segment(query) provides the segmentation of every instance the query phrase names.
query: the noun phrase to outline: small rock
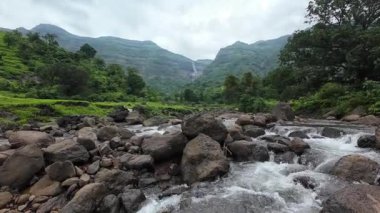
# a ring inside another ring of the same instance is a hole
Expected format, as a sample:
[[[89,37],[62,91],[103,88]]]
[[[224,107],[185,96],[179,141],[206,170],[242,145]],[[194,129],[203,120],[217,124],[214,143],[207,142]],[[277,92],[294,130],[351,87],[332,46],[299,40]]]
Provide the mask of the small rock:
[[[80,145],[84,146],[88,151],[92,150],[96,148],[96,146],[95,144],[97,140],[97,136],[94,129],[90,127],[84,127],[77,132],[77,137],[78,135],[77,141]]]
[[[289,137],[297,137],[303,139],[309,139],[309,135],[308,137],[307,134],[302,131],[295,131],[291,132],[288,136]]]
[[[341,137],[344,133],[344,131],[330,127],[327,127],[323,128],[321,135],[325,137],[333,138],[337,138]]]
[[[74,184],[78,184],[82,181],[77,177],[71,177],[73,178],[69,178],[62,182],[61,185],[63,187],[68,187]]]
[[[265,130],[260,127],[259,127],[252,125],[245,125],[244,127],[243,125],[243,130],[244,134],[251,137],[256,138],[260,136],[265,135]]]
[[[32,195],[41,196],[54,196],[60,193],[62,190],[58,181],[54,181],[50,179],[46,174],[44,177],[43,177],[36,183],[30,188],[30,192]]]
[[[291,150],[297,154],[298,155],[299,155],[303,154],[306,149],[310,149],[310,146],[300,138],[294,138],[294,139],[290,141],[289,146],[290,150]]]
[[[33,131],[18,131],[11,134],[10,135],[8,139],[10,144],[11,144],[12,148],[19,148],[19,147],[31,144],[35,144],[39,146],[40,147],[46,147],[54,142],[54,138],[46,133],[45,132]]]
[[[136,155],[127,153],[120,157],[120,163],[125,167],[129,169],[140,169],[147,168],[149,169],[153,167],[153,162],[154,162],[153,158],[149,155]]]
[[[100,167],[100,161],[98,160],[94,162],[88,166],[87,171],[88,174],[92,175],[96,174]]]
[[[91,178],[90,177],[88,174],[83,174],[82,176],[81,174],[80,180],[84,182],[85,184],[89,183]]]
[[[47,174],[50,178],[52,180],[60,181],[60,182],[68,178],[73,177],[76,175],[75,167],[74,166],[71,161],[58,161],[54,163],[45,168],[45,170]]]
[[[141,190],[137,189],[128,189],[130,190],[126,190],[121,194],[120,195],[120,199],[122,203],[125,210],[129,212],[134,212],[138,210],[140,205],[146,198],[144,194]]]
[[[268,150],[263,143],[246,141],[236,141],[227,145],[228,149],[230,150],[235,161],[259,161],[261,162],[269,160],[269,155]]]
[[[88,152],[85,147],[70,139],[66,139],[66,140],[51,145],[44,150],[45,154],[45,157],[46,161],[53,163],[59,161],[64,161],[68,160],[74,163],[83,163],[88,161],[89,157],[90,157]]]
[[[4,208],[7,204],[11,202],[13,196],[12,195],[10,192],[0,192],[0,209]]]
[[[114,164],[113,163],[112,159],[108,158],[102,158],[101,163],[100,162],[101,167],[107,167],[105,168],[110,167]]]
[[[23,194],[19,196],[15,201],[16,204],[19,205],[24,204],[28,201],[29,201],[30,194]]]
[[[350,114],[352,115],[348,115],[342,118],[341,120],[344,121],[349,122],[353,122],[359,120],[361,116],[356,114]]]
[[[247,115],[243,115],[241,116],[237,119],[235,123],[241,126],[249,125],[253,125],[254,124],[254,120],[250,117],[252,116]]]
[[[318,186],[318,184],[315,179],[311,178],[313,177],[305,176],[297,176],[293,178],[293,180],[296,184],[297,183],[301,184],[304,188],[309,189],[313,189]]]

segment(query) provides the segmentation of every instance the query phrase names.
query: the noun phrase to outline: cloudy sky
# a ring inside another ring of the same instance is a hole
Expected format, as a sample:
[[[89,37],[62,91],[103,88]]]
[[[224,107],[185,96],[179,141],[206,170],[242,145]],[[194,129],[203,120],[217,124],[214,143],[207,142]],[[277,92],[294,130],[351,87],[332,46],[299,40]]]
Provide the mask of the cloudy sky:
[[[47,23],[59,26],[74,34],[95,37],[108,35],[137,40],[152,40],[160,46],[193,59],[208,58],[213,59],[220,48],[227,46],[239,40],[247,43],[279,37],[307,27],[304,23],[305,9],[309,0],[0,0],[0,27],[12,28],[23,27],[29,29],[40,23]]]

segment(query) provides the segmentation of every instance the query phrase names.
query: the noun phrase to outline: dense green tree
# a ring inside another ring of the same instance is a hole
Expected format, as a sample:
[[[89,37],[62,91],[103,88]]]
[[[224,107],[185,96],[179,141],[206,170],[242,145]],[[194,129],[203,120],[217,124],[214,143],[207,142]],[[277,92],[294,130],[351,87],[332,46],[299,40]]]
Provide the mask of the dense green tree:
[[[224,94],[226,102],[230,103],[235,102],[238,100],[239,100],[240,90],[239,84],[239,80],[236,76],[232,75],[228,75],[225,79],[224,84]]]
[[[18,43],[21,39],[22,38],[22,34],[20,32],[16,31],[12,31],[10,32],[6,32],[3,38],[4,43],[8,46],[8,47],[13,46]]]
[[[144,81],[140,75],[138,74],[138,70],[134,68],[128,68],[127,73],[128,71],[127,80],[127,93],[132,95],[141,96],[143,95],[143,90],[145,87],[146,86]]]
[[[183,97],[184,101],[191,102],[197,102],[198,100],[198,98],[194,91],[188,88],[186,89],[185,89],[183,93]]]
[[[82,45],[77,53],[82,56],[86,58],[94,58],[97,52],[93,47],[86,43],[87,44]]]

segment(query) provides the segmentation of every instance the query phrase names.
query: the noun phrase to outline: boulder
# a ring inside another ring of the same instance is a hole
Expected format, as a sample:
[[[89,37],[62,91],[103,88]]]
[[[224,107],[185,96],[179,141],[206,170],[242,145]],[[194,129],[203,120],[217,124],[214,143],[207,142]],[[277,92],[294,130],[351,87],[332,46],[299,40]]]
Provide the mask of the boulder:
[[[379,141],[379,146],[375,135],[362,135],[364,136],[360,136],[357,142],[358,147],[363,148],[380,148],[380,143]]]
[[[34,131],[17,131],[10,134],[10,135],[8,139],[10,144],[11,144],[12,148],[18,148],[27,145],[31,144],[35,144],[41,147],[46,147],[54,142],[54,138],[48,134],[44,132]]]
[[[296,163],[293,161],[295,161],[296,155],[294,152],[286,151],[288,152],[280,153],[276,154],[274,157],[274,162],[279,163],[283,163],[292,164]]]
[[[117,136],[118,136],[119,132],[119,128],[115,126],[105,126],[101,128],[100,128],[97,133],[97,138],[101,141],[108,141]]]
[[[380,126],[380,118],[373,115],[369,115],[362,117],[356,121],[352,123],[362,124],[372,126]]]
[[[61,195],[54,197],[46,201],[44,198],[45,201],[42,202],[45,202],[41,204],[38,208],[37,213],[49,213],[53,211],[55,209],[60,209],[64,207],[67,203],[66,195],[62,194]],[[36,199],[39,198],[38,196]]]
[[[330,127],[324,127],[321,133],[322,136],[332,138],[337,138],[341,137],[344,133],[344,131],[334,128]]]
[[[96,148],[96,146],[95,144],[97,140],[97,136],[94,128],[90,127],[84,127],[77,132],[77,142],[81,145],[85,147],[88,151],[92,150]]]
[[[136,135],[131,131],[125,128],[119,128],[119,135],[121,139],[129,139],[133,137],[134,136]]]
[[[144,154],[148,154],[152,156],[155,161],[160,161],[170,159],[175,157],[179,157],[181,156],[186,145],[188,141],[186,137],[180,132],[175,133],[163,135],[155,135],[149,138],[145,138],[142,143],[141,147]]]
[[[125,108],[121,106],[122,107],[119,107],[112,111],[108,116],[112,118],[114,121],[115,122],[124,122],[126,121],[126,117],[127,117],[129,113],[128,109]]]
[[[290,104],[281,102],[279,103],[278,103],[272,111],[273,116],[278,120],[292,121],[295,119],[295,115],[294,112],[291,107]]]
[[[344,188],[336,192],[330,196],[327,200],[323,202],[322,207],[321,213],[344,213],[348,212],[363,213],[378,213],[380,210],[380,187],[378,186],[365,185],[359,184],[351,185]]]
[[[208,180],[224,174],[229,171],[229,163],[227,159],[224,155],[219,143],[208,136],[204,134],[200,134],[188,143],[185,148],[183,154],[181,164],[181,169],[184,181],[190,184],[200,181]]]
[[[266,127],[267,121],[268,120],[266,116],[262,114],[258,114],[254,116],[253,125],[254,125],[262,127]]]
[[[313,189],[318,186],[318,185],[317,181],[313,178],[309,176],[304,175],[306,176],[300,175],[302,176],[295,176],[293,179],[294,182],[297,183],[301,184],[304,188],[309,189]]]
[[[138,210],[141,203],[146,200],[146,198],[143,192],[139,189],[127,189],[129,190],[125,190],[122,194],[118,195],[120,196],[120,200],[126,212],[135,212]]]
[[[289,146],[287,145],[290,143],[290,139],[286,137],[278,135],[266,135],[261,137],[258,139],[263,140],[270,143],[277,143],[281,144]]]
[[[137,111],[133,111],[129,113],[129,114],[126,118],[126,122],[129,126],[130,125],[142,124],[144,120],[145,120],[144,115]]]
[[[141,169],[145,168],[149,169],[153,168],[153,162],[154,162],[153,158],[149,155],[137,155],[127,153],[120,157],[120,162],[125,168],[130,169]]]
[[[154,126],[158,126],[162,124],[167,123],[169,119],[167,117],[159,116],[156,116],[152,117],[143,121],[143,126],[149,127]]]
[[[362,181],[370,184],[374,184],[379,170],[379,165],[378,163],[363,156],[359,155],[348,155],[339,159],[330,172],[331,174],[348,181]]]
[[[250,137],[256,138],[260,136],[265,135],[265,130],[262,128],[257,126],[251,125],[245,125],[244,127],[243,125],[243,130],[244,134]]]
[[[97,210],[98,213],[120,213],[121,206],[119,200],[119,198],[115,195],[111,194],[106,196],[105,196],[102,201],[98,209]]]
[[[62,208],[60,212],[63,213],[91,213],[96,211],[97,205],[101,202],[107,191],[105,185],[101,183],[91,183],[87,185],[86,185],[78,191],[69,203]]]
[[[221,121],[216,119],[212,115],[208,114],[196,114],[198,115],[193,115],[189,117],[185,118],[182,124],[182,132],[190,139],[192,139],[196,137],[201,133],[207,135],[220,143],[223,143],[228,133],[227,129]]]
[[[278,143],[267,143],[267,149],[270,151],[272,151],[277,154],[279,153],[283,153],[289,151],[289,147],[286,145]]]
[[[232,156],[235,161],[261,161],[261,162],[269,160],[269,155],[268,150],[265,145],[265,144],[258,142],[253,142],[241,140],[242,141],[236,141],[227,145],[228,150],[232,153]]]
[[[32,177],[44,167],[44,162],[43,153],[40,148],[36,145],[28,145],[19,149],[12,155],[6,160],[0,168],[0,186],[10,186],[16,188],[21,188],[28,184]]]
[[[3,209],[6,205],[12,201],[12,197],[13,197],[11,193],[9,192],[0,192],[0,209]]]
[[[304,139],[309,139],[309,137],[305,132],[301,131],[295,131],[291,132],[288,136],[289,137],[296,137]]]
[[[234,126],[228,129],[229,136],[230,135],[232,137],[233,141],[242,140],[251,140],[251,138],[250,137],[243,134],[241,127],[237,126]]]
[[[375,136],[378,143],[380,143],[380,127],[378,127],[375,132]]]
[[[289,146],[290,150],[294,152],[298,155],[299,155],[303,154],[305,150],[310,148],[309,144],[308,144],[305,142],[300,138],[293,138],[295,139],[291,140],[288,146]]]
[[[236,121],[235,123],[241,126],[248,125],[253,125],[254,123],[254,121],[251,116],[247,115],[241,115]]]
[[[59,161],[65,161],[67,160],[72,162],[73,163],[83,163],[88,161],[90,156],[88,152],[85,147],[79,144],[71,139],[66,139],[61,142],[56,143],[51,145],[44,150],[44,154],[45,158],[46,161],[52,163]]]
[[[349,122],[353,122],[359,120],[361,116],[357,114],[352,114],[344,116],[341,120],[344,121]]]
[[[30,193],[31,194],[37,196],[54,196],[58,194],[62,191],[60,184],[60,182],[56,181],[50,179],[49,176],[45,175],[31,187],[29,191]]]
[[[67,161],[58,161],[52,164],[45,168],[46,173],[49,177],[52,180],[59,181],[61,182],[67,179],[67,178],[74,177],[76,174],[75,168],[71,161]]]
[[[95,178],[95,182],[98,183],[103,183],[107,188],[110,193],[117,194],[121,193],[124,187],[130,184],[137,184],[137,179],[133,172],[127,172],[117,169],[110,169],[112,170],[106,169],[102,169],[96,174]]]

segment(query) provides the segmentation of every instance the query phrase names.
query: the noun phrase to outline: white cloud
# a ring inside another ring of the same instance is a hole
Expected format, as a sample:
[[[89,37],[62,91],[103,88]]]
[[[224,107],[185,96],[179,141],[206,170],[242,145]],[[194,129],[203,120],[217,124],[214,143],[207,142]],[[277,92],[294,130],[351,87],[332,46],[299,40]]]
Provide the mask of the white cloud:
[[[75,34],[94,37],[108,35],[138,40],[152,40],[162,47],[194,59],[203,58],[214,58],[218,50],[239,40],[248,43],[278,37],[306,27],[304,23],[305,9],[309,0],[196,0],[190,1],[184,0],[64,0],[0,0],[0,18],[2,27],[14,28],[21,27],[31,28],[40,23],[47,23],[59,26]]]

